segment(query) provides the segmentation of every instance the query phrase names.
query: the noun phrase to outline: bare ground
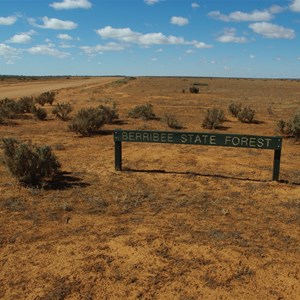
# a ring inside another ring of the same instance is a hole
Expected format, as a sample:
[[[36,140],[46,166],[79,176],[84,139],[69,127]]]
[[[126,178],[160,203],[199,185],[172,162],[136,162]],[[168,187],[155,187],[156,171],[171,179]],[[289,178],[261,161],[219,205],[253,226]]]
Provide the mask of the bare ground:
[[[300,263],[299,243],[300,207],[300,146],[291,139],[284,139],[280,182],[271,182],[273,151],[199,146],[124,143],[124,172],[114,171],[114,143],[109,130],[118,127],[129,129],[167,129],[165,124],[158,120],[146,122],[127,118],[127,111],[135,105],[150,102],[159,117],[166,112],[174,113],[184,125],[184,131],[203,131],[201,124],[206,109],[215,106],[227,110],[229,102],[238,101],[257,109],[256,124],[242,124],[228,115],[222,132],[231,133],[273,135],[275,123],[281,118],[287,118],[300,109],[300,85],[297,81],[190,78],[139,78],[125,83],[118,81],[98,86],[72,87],[58,91],[57,102],[70,101],[76,109],[102,104],[112,99],[118,103],[121,122],[107,126],[93,138],[81,138],[68,130],[66,122],[56,121],[50,114],[46,122],[29,119],[19,119],[0,128],[1,137],[11,136],[51,146],[62,163],[62,173],[41,189],[27,188],[19,185],[10,175],[4,165],[0,165],[0,298],[7,299],[219,299],[299,299],[300,291],[299,277]],[[200,94],[188,94],[188,87],[195,82],[203,84]]]

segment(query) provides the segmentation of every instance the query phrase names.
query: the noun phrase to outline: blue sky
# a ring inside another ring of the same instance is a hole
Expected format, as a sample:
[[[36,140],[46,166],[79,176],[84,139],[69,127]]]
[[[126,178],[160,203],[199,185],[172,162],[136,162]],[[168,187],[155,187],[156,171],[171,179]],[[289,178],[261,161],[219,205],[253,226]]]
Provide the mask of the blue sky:
[[[119,75],[138,76],[142,75],[161,76],[190,76],[300,78],[300,0],[191,0],[32,0],[0,0],[0,74],[31,75]]]

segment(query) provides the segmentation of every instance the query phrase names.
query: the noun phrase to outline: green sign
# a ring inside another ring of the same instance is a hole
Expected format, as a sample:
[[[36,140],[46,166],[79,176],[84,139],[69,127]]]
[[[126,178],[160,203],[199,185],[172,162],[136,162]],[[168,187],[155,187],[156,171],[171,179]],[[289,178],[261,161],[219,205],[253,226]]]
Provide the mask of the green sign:
[[[269,149],[280,149],[282,145],[282,137],[260,136],[231,134],[214,134],[210,133],[188,132],[153,131],[118,130],[114,130],[114,140],[122,142],[139,142],[162,143],[187,144],[194,145],[216,146],[235,147]]]
[[[122,161],[121,152],[122,142],[136,142],[159,143],[167,143],[180,144],[195,145],[212,146],[235,147],[247,148],[264,149],[268,149],[275,150],[273,173],[273,180],[278,180],[279,176],[280,161],[282,142],[282,138],[277,136],[259,136],[251,135],[229,134],[220,134],[197,132],[184,132],[162,131],[152,131],[130,130],[122,130],[118,129],[114,130],[115,152],[115,164],[116,170],[121,170],[122,166]]]

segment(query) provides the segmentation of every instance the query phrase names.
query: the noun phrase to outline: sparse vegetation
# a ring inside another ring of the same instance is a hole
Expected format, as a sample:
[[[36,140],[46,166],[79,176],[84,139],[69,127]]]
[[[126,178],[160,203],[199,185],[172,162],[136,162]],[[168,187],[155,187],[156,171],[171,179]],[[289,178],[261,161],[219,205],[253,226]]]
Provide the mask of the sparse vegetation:
[[[294,137],[297,142],[300,138],[300,112],[298,112],[289,120],[287,122],[283,120],[279,120],[276,125],[276,132],[289,136]]]
[[[199,93],[200,89],[199,88],[195,86],[191,86],[189,89],[190,93]]]
[[[42,147],[35,146],[30,143],[23,143],[15,139],[11,138],[3,139],[4,151],[4,161],[10,172],[18,181],[26,185],[36,186],[40,185],[43,180],[52,176],[58,171],[60,167],[60,163],[56,157],[52,152],[51,147],[47,146],[40,146]]]
[[[119,117],[117,111],[117,107],[116,103],[113,102],[111,107],[109,106],[100,105],[99,108],[100,112],[102,109],[102,113],[104,114],[105,121],[105,124],[112,124],[114,120],[118,119]]]
[[[228,108],[231,115],[235,117],[237,117],[239,113],[240,113],[242,109],[242,104],[240,103],[236,103],[234,102],[230,104]]]
[[[237,115],[238,120],[243,123],[249,123],[253,122],[255,114],[255,110],[249,107],[244,107]]]
[[[18,101],[18,110],[23,113],[29,113],[33,111],[34,109],[34,98],[32,97],[21,97]]]
[[[225,120],[225,116],[224,111],[216,108],[212,108],[214,109],[208,109],[205,116],[204,120],[202,124],[203,128],[210,129],[215,129],[219,127]]]
[[[70,103],[63,103],[59,104],[59,102],[56,107],[53,108],[52,113],[58,118],[64,121],[67,121],[69,117],[69,115],[72,111],[73,109]]]
[[[95,131],[99,129],[104,125],[106,120],[106,116],[104,110],[100,107],[96,108],[88,108],[79,110],[75,117],[70,121],[69,128],[70,130],[82,135],[83,136],[91,136]]]
[[[181,123],[179,122],[173,114],[165,114],[162,120],[162,121],[168,125],[168,127],[175,129],[182,129],[183,127]]]
[[[35,102],[41,105],[42,106],[43,106],[47,103],[50,103],[48,104],[52,105],[55,99],[55,92],[51,91],[52,92],[45,92],[39,95],[35,98]]]
[[[35,108],[33,114],[34,112],[34,115],[37,119],[42,121],[46,119],[47,117],[47,112],[44,108],[38,107],[39,108]]]
[[[153,105],[149,103],[143,105],[139,105],[135,107],[131,110],[129,111],[128,116],[131,118],[137,119],[148,120],[155,119],[156,117],[156,116],[153,110]]]

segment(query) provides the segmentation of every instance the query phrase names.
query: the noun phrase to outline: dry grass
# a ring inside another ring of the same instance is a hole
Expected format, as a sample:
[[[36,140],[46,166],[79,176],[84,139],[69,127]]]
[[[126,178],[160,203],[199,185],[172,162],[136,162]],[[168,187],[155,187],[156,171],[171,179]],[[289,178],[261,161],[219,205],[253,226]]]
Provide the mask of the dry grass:
[[[107,125],[96,136],[82,139],[68,129],[68,124],[55,119],[50,105],[44,105],[50,117],[44,123],[30,118],[16,120],[12,123],[0,126],[0,137],[14,137],[52,146],[62,165],[62,173],[41,190],[23,187],[16,183],[1,163],[0,168],[0,298],[7,299],[228,299],[296,299],[300,293],[299,279],[300,261],[299,237],[300,145],[289,139],[284,139],[281,169],[281,182],[271,182],[273,151],[177,145],[123,143],[124,172],[114,171],[114,143],[110,132],[113,128],[166,130],[166,125],[158,120],[145,121],[127,118],[128,111],[137,104],[152,103],[157,117],[162,117],[167,112],[176,115],[184,125],[185,131],[202,131],[201,124],[207,109],[217,107],[227,112],[227,119],[221,132],[247,134],[273,135],[276,122],[280,119],[287,119],[300,109],[300,86],[298,81],[192,78],[141,78],[134,80],[107,79],[87,84],[83,81],[83,86],[65,88],[58,91],[56,102],[70,102],[74,109],[71,116],[84,107],[96,107],[107,98],[117,103],[121,122],[117,124]],[[243,124],[229,115],[228,106],[233,101],[255,108],[258,122],[253,124]],[[199,94],[181,93],[196,82],[201,84]]]

